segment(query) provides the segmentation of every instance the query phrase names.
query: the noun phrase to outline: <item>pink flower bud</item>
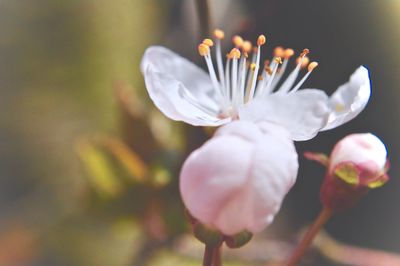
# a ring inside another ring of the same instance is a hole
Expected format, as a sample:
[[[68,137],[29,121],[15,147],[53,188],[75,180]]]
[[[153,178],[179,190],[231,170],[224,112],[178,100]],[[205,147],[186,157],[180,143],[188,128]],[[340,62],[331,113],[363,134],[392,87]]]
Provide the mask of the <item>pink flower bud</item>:
[[[386,183],[389,178],[386,174],[388,170],[387,153],[385,146],[375,135],[368,133],[362,134],[352,134],[339,141],[335,146],[327,162],[328,166],[327,175],[321,188],[321,198],[324,205],[329,208],[338,211],[347,209],[351,207],[364,195],[372,188],[378,187]],[[310,158],[317,160],[315,155],[306,155]]]
[[[371,175],[381,174],[384,170],[386,164],[387,154],[386,148],[379,138],[370,133],[365,133],[361,134],[352,134],[347,136],[336,144],[331,154],[329,171],[332,172],[339,164],[346,163],[353,163],[361,171],[366,171]]]
[[[184,204],[192,216],[205,225],[215,229],[226,235],[233,235],[245,231],[255,233],[260,231],[270,224],[278,211],[284,197],[296,180],[298,168],[297,153],[287,131],[279,126],[264,123],[258,126],[252,123],[244,121],[235,121],[219,129],[213,138],[208,141],[201,147],[193,152],[187,159],[182,168],[180,178],[180,189]]]

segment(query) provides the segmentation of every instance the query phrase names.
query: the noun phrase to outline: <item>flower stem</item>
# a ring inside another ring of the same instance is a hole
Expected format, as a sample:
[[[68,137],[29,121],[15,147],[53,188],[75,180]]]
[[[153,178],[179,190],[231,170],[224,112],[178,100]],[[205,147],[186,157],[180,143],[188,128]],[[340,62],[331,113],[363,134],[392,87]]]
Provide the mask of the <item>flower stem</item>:
[[[320,230],[330,218],[333,214],[332,210],[325,207],[324,207],[317,218],[307,232],[301,241],[292,255],[289,261],[286,265],[289,266],[294,266],[298,265],[298,264],[302,258],[304,256],[305,252],[312,242],[314,238]]]
[[[213,247],[209,245],[205,245],[205,248],[203,260],[203,266],[212,266],[213,262],[214,252],[214,247]]]
[[[210,32],[210,20],[211,20],[209,4],[208,0],[196,0],[197,9],[198,17],[200,28],[200,38],[206,38],[209,36]]]
[[[220,266],[222,265],[221,258],[221,245],[217,246],[205,245],[205,248],[203,260],[203,266]]]
[[[221,253],[222,255],[222,245],[221,245],[215,249],[213,262],[213,266],[222,266]]]

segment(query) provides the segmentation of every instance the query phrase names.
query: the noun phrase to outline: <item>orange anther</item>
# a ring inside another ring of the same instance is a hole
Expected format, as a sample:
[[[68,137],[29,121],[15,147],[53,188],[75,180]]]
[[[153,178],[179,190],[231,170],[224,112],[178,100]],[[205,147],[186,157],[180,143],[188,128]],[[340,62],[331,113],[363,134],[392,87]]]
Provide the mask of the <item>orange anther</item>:
[[[257,44],[259,46],[264,45],[266,43],[266,39],[265,35],[261,35],[258,37]]]
[[[215,29],[214,32],[214,36],[219,39],[223,39],[225,36],[225,35],[224,31],[223,31],[219,29]]]

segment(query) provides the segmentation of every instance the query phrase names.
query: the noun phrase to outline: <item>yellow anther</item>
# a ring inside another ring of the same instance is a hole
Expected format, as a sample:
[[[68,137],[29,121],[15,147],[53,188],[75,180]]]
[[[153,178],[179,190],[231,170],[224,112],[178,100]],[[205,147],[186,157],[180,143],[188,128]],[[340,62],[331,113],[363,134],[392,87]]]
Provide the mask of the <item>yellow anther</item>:
[[[272,70],[269,66],[265,66],[265,71],[270,75],[272,75]]]
[[[281,64],[282,64],[282,60],[281,57],[275,57],[275,59],[274,59],[276,63]]]
[[[236,59],[240,58],[241,54],[242,53],[238,50],[240,49],[234,48],[230,51],[230,57]]]
[[[232,57],[230,53],[227,53],[226,56],[227,59],[232,59]]]
[[[257,40],[257,45],[260,46],[265,44],[266,43],[266,39],[265,35],[260,35]]]
[[[308,70],[309,72],[314,71],[312,70],[318,66],[318,62],[311,62],[308,66]]]
[[[284,50],[284,56],[282,56],[286,59],[287,59],[293,56],[294,54],[294,50],[289,48],[289,49]]]
[[[285,51],[282,47],[278,46],[279,47],[275,47],[274,52],[274,57],[283,57],[284,55],[284,51]]]
[[[252,44],[251,42],[246,40],[246,41],[243,42],[242,46],[242,50],[247,53],[249,53],[250,52],[252,48]]]
[[[256,66],[256,64],[255,63],[251,63],[250,66],[250,68],[253,72],[255,70]]]
[[[309,49],[305,48],[304,50],[303,48],[302,54],[301,52],[300,57],[303,57],[310,53]]]
[[[209,46],[203,43],[202,43],[198,45],[198,51],[201,56],[205,56],[209,54],[210,50]]]
[[[308,64],[309,62],[309,58],[306,56],[302,57],[298,57],[296,60],[296,62],[298,65],[301,61],[301,68],[305,68]]]
[[[240,48],[241,47],[242,47],[244,41],[243,38],[237,35],[235,35],[232,39],[232,41],[236,47]]]
[[[223,31],[219,29],[215,29],[214,32],[214,36],[219,39],[223,39],[225,36],[225,35],[224,31]]]
[[[210,47],[212,47],[214,44],[212,40],[207,38],[208,39],[204,39],[202,43]]]

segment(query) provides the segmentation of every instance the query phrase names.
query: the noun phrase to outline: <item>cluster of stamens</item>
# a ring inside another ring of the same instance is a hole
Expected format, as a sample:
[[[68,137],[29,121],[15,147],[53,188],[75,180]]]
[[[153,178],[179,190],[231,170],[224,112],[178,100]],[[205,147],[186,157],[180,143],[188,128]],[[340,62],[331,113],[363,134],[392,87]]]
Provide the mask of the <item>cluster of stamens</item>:
[[[264,68],[260,72],[260,63],[261,47],[266,44],[266,36],[260,35],[255,46],[249,41],[237,35],[231,39],[235,47],[226,55],[226,62],[224,67],[222,58],[221,45],[221,41],[225,36],[224,32],[219,29],[214,30],[215,44],[215,51],[217,71],[215,70],[211,54],[211,49],[214,45],[214,41],[210,39],[205,39],[198,46],[198,51],[200,55],[204,57],[207,65],[211,80],[216,91],[221,100],[221,116],[236,118],[238,107],[250,101],[254,98],[269,94],[273,92],[279,83],[286,69],[289,59],[296,53],[291,49],[285,49],[281,47],[275,47],[273,59],[264,61]],[[309,49],[304,49],[300,54],[296,60],[296,66],[294,69],[282,83],[276,92],[288,93],[297,91],[303,84],[314,69],[318,66],[318,62],[311,62],[307,56],[309,53]],[[307,68],[307,72],[299,82],[295,85],[296,80],[301,70]]]

